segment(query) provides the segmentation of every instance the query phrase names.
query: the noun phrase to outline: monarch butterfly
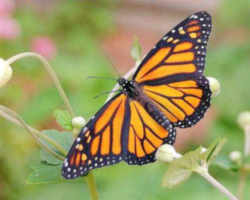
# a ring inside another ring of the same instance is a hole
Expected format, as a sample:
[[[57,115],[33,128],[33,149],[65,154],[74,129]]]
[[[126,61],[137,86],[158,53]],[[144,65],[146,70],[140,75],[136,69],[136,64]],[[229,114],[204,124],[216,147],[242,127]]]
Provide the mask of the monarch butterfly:
[[[202,11],[194,14],[186,19],[166,34],[146,56],[143,60],[134,74],[131,80],[120,78],[118,80],[121,90],[98,111],[81,130],[78,136],[74,142],[64,162],[62,169],[62,176],[68,179],[72,179],[81,176],[87,175],[90,170],[118,163],[122,160],[132,165],[141,165],[153,162],[155,161],[155,154],[158,147],[165,143],[172,144],[175,142],[176,132],[175,127],[185,128],[196,124],[203,116],[210,105],[210,99],[211,93],[208,82],[203,73],[205,65],[206,48],[211,29],[211,16],[206,12]]]

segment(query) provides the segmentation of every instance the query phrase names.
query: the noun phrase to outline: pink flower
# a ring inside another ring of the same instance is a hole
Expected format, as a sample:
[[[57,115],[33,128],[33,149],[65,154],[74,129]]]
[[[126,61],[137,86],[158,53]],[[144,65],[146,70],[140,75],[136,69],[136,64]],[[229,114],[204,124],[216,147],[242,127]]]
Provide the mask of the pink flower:
[[[0,0],[0,16],[10,16],[14,10],[15,8],[15,2],[12,0]]]
[[[20,27],[16,20],[8,17],[0,17],[0,38],[5,39],[15,39],[20,33]]]
[[[46,37],[37,37],[33,39],[31,43],[31,50],[39,54],[40,54],[48,59],[51,59],[55,57],[57,51],[56,46],[52,40],[50,38]]]

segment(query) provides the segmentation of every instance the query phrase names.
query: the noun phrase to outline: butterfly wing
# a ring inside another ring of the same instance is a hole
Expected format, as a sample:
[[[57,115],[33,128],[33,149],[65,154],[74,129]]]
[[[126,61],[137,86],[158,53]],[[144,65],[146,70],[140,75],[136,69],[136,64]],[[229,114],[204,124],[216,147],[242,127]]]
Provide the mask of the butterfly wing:
[[[97,113],[86,125],[82,130],[74,142],[64,162],[62,169],[62,175],[67,179],[78,178],[76,177],[87,175],[91,169],[98,168],[109,165],[112,165],[121,161],[123,149],[122,148],[122,138],[125,133],[126,136],[126,130],[124,130],[124,124],[128,123],[128,120],[125,115],[125,107],[127,99],[125,95],[120,93],[114,97],[103,106]]]
[[[64,162],[62,169],[62,175],[67,179],[72,179],[81,176],[87,175],[89,171],[93,169],[115,164],[123,160],[130,164],[140,165],[155,161],[154,154],[159,146],[165,143],[173,144],[175,140],[175,129],[173,128],[165,129],[156,122],[140,103],[127,97],[126,95],[120,93],[114,97],[101,108],[99,112],[90,120],[82,130],[74,142]]]
[[[176,127],[190,127],[199,121],[203,116],[210,104],[210,100],[211,92],[209,88],[208,81],[203,74],[205,64],[206,48],[211,29],[211,18],[209,14],[205,12],[198,12],[189,17],[174,28],[162,38],[143,60],[133,77],[133,79],[142,87],[145,94],[152,99]]]
[[[156,161],[155,160],[155,154],[157,149],[162,145],[166,143],[171,144],[175,142],[176,133],[174,129],[168,120],[169,125],[166,129],[158,123],[147,111],[145,107],[142,104],[135,100],[130,99],[129,103],[127,105],[127,114],[129,123],[126,125],[126,129],[128,129],[128,133],[124,141],[124,148],[126,151],[124,154],[124,159],[128,164],[135,165],[141,165]],[[159,110],[157,108],[156,112]]]

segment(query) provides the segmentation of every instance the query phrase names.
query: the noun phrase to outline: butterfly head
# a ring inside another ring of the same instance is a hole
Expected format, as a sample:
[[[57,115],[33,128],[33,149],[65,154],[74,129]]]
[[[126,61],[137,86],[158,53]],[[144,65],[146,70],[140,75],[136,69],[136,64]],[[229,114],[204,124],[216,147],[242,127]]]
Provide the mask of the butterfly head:
[[[124,78],[120,78],[118,79],[118,83],[121,87],[123,92],[124,93],[131,97],[137,96],[138,94],[135,83],[134,81],[125,79]]]

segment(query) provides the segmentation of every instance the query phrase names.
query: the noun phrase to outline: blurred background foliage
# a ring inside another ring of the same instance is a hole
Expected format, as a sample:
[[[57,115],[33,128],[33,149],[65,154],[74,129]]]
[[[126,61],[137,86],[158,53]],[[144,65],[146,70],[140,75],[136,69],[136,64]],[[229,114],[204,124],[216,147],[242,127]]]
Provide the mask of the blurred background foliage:
[[[0,0],[0,13],[4,4],[6,13],[0,14],[0,57],[6,58],[25,51],[35,51],[46,56],[57,73],[68,95],[76,113],[88,118],[95,113],[105,100],[105,95],[95,100],[93,97],[103,91],[110,90],[115,82],[104,80],[87,80],[87,75],[116,76],[109,60],[102,49],[102,41],[117,30],[114,14],[121,3],[113,0],[83,1],[49,1],[45,5],[39,1],[14,1],[9,5],[5,0]],[[210,143],[215,137],[226,136],[228,141],[223,150],[223,154],[227,154],[233,150],[242,150],[244,136],[236,121],[239,112],[250,109],[249,75],[250,71],[250,20],[250,4],[248,0],[237,1],[231,0],[219,1],[213,11],[214,30],[208,52],[206,74],[215,77],[221,82],[222,88],[221,94],[213,100],[213,109],[215,113],[212,120],[212,126],[208,127],[206,139],[202,145]],[[45,199],[49,200],[89,199],[89,192],[83,179],[50,185],[26,185],[25,180],[31,170],[30,165],[38,159],[39,151],[34,142],[25,131],[1,119],[0,146],[0,199],[7,200],[34,200]],[[190,199],[195,200],[218,199],[227,199],[198,176],[194,176],[187,182],[174,189],[165,189],[160,186],[165,169],[163,164],[154,164],[141,167],[132,167],[122,163],[115,166],[94,171],[101,199],[167,199]],[[0,89],[0,102],[19,112],[28,123],[39,129],[54,128],[60,129],[53,116],[53,111],[58,108],[62,108],[62,102],[57,92],[40,63],[32,59],[25,59],[14,64],[14,77],[6,87]],[[236,192],[238,177],[236,173],[229,172],[215,168],[211,173],[234,193]],[[250,198],[250,183],[248,180],[245,191],[245,199]],[[192,144],[187,144],[184,150],[188,150]],[[180,12],[176,8],[176,15]]]

